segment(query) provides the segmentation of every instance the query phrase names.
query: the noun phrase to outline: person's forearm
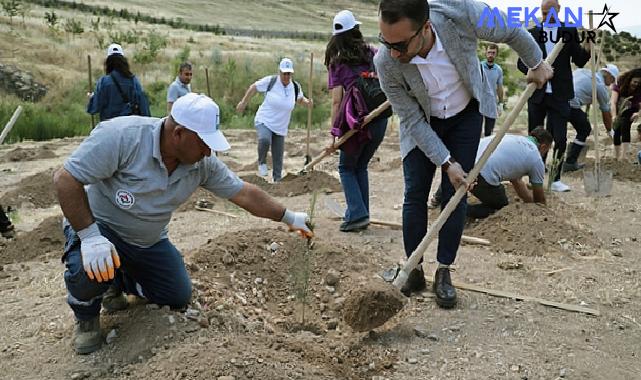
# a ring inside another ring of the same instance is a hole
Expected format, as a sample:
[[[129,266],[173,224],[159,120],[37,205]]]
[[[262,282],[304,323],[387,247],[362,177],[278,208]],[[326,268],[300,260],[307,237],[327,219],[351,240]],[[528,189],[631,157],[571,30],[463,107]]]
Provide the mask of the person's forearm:
[[[173,104],[173,102],[167,102],[167,115],[170,115],[171,113],[172,108]]]
[[[331,126],[333,127],[335,121],[338,114],[340,110],[340,105],[342,101],[343,91],[342,87],[338,86],[340,87],[336,87],[331,90],[332,99],[331,116],[330,114]]]
[[[502,85],[499,85],[497,88],[498,99],[500,103],[503,103],[504,101],[504,90]]]
[[[55,172],[53,180],[55,189],[59,203],[64,215],[67,219],[75,231],[79,231],[84,229],[94,222],[94,219],[89,206],[88,199],[83,184],[78,182],[66,169],[62,168]]]
[[[610,112],[602,112],[602,117],[606,130],[609,131],[612,129],[612,120],[613,122],[612,113]]]
[[[533,201],[536,203],[542,204],[546,204],[546,202],[544,190],[542,185],[533,185],[532,190],[533,197]]]
[[[516,181],[511,181],[512,184],[515,191],[519,197],[521,199],[526,203],[531,203],[534,201],[533,196],[531,192],[524,183],[520,180]]]
[[[331,126],[333,126],[336,118],[338,114],[340,106],[340,102],[337,103],[335,102],[332,103],[331,114]]]
[[[255,185],[245,182],[242,189],[233,197],[229,200],[235,204],[249,212],[256,217],[266,218],[275,221],[281,221],[285,212],[286,208],[275,199]]]
[[[243,103],[247,104],[251,98],[255,95],[257,91],[255,86],[253,83],[248,89],[245,94],[241,101]]]

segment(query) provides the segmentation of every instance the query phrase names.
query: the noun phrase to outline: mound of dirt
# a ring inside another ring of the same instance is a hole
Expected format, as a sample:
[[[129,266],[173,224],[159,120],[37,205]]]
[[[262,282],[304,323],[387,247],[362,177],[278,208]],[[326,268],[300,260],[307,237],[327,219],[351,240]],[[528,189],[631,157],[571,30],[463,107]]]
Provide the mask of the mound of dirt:
[[[397,313],[403,307],[405,299],[398,289],[390,284],[387,284],[382,281],[372,281],[358,287],[349,294],[346,300],[343,316],[345,322],[353,329],[360,332],[369,331],[382,325]]]
[[[584,255],[594,255],[602,244],[594,233],[586,227],[579,225],[572,224],[567,214],[569,209],[561,205],[553,199],[549,199],[547,206],[532,203],[528,204],[515,201],[512,199],[510,204],[486,219],[476,221],[471,224],[465,233],[474,236],[490,240],[491,244],[489,248],[494,251],[527,256],[545,256],[554,253],[560,253]]]
[[[289,175],[284,177],[281,182],[273,184],[268,182],[260,176],[253,175],[240,176],[245,181],[254,184],[258,186],[273,196],[285,197],[286,196],[295,196],[310,193],[316,190],[327,192],[338,192],[343,190],[338,179],[322,171],[312,171],[303,175]]]
[[[14,205],[20,207],[20,205],[26,202],[32,204],[37,208],[48,208],[57,203],[57,198],[54,191],[52,180],[54,170],[51,169],[26,178],[22,180],[17,184],[15,189],[4,194],[0,199],[0,204],[5,205]]]
[[[65,241],[62,229],[62,217],[58,216],[46,218],[36,229],[27,233],[19,233],[16,238],[5,241],[4,246],[0,245],[0,264],[4,264],[30,261],[48,254],[52,254],[52,256],[60,257],[63,252]]]
[[[38,148],[24,148],[18,147],[10,151],[5,154],[0,158],[0,162],[19,162],[30,161],[34,160],[55,158],[56,154],[47,146],[45,145]]]
[[[200,350],[199,357],[190,358],[187,347],[172,350],[172,357],[184,357],[187,363],[176,363],[180,368],[184,368],[197,379],[213,378],[210,376],[233,375],[237,378],[313,378],[370,379],[374,376],[384,374],[397,359],[397,355],[381,346],[365,345],[357,337],[343,335],[340,321],[345,304],[345,290],[357,286],[353,275],[376,270],[365,253],[356,252],[340,245],[326,245],[321,241],[315,241],[309,252],[305,241],[297,236],[279,229],[262,229],[227,233],[214,239],[187,256],[192,258],[188,266],[192,274],[196,299],[208,316],[209,332],[224,321],[221,311],[235,310],[239,324],[235,328],[245,344],[251,343],[251,351],[236,342],[215,343],[215,339],[209,340],[212,349]],[[206,363],[210,375],[193,373],[193,368]],[[282,365],[282,360],[295,362],[297,376]],[[256,365],[257,357],[265,360],[269,365]],[[175,366],[168,366],[167,370],[175,370]],[[239,361],[245,365],[233,365]]]
[[[624,181],[641,182],[641,165],[635,164],[628,161],[617,161],[611,158],[606,158],[601,161],[601,169],[605,171],[611,171],[613,174],[613,179]],[[578,171],[567,173],[567,175],[577,177],[583,177],[583,170],[593,170],[594,166],[594,160],[590,158],[585,160],[585,167],[582,171]]]

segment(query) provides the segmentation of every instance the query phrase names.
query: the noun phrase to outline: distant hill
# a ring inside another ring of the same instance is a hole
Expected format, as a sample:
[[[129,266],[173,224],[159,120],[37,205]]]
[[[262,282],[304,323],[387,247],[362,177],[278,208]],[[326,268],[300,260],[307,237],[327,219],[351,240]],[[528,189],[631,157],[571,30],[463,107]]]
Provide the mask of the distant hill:
[[[634,25],[636,26],[632,26],[624,27],[623,29],[628,32],[634,36],[638,38],[641,38],[641,25]]]

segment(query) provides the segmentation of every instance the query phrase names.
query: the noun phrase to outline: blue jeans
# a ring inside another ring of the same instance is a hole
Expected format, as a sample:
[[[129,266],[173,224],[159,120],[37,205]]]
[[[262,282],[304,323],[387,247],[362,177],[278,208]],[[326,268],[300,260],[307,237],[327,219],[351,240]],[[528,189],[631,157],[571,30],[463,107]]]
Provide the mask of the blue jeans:
[[[417,147],[410,152],[403,160],[403,164],[405,187],[403,210],[403,236],[406,255],[409,257],[420,243],[427,231],[427,203],[432,182],[436,169],[436,165],[430,161],[424,153]],[[450,118],[446,119],[430,118],[431,126],[449,150],[451,155],[462,167],[464,171],[469,172],[474,164],[480,136],[483,118],[478,111],[478,102],[473,99],[465,110]],[[440,231],[437,252],[437,259],[439,263],[447,265],[452,264],[455,260],[463,230],[466,213],[466,197],[464,197],[455,209]],[[453,187],[447,175],[443,173],[441,185],[442,196],[441,209],[445,206],[455,192]]]
[[[352,154],[347,154],[341,150],[340,154],[338,169],[347,205],[344,217],[345,222],[353,222],[369,216],[369,195],[368,172],[368,164],[385,136],[388,119],[383,118],[373,122],[367,126],[370,133],[371,139],[367,143],[360,146],[358,150]]]
[[[161,305],[168,305],[174,308],[182,308],[189,303],[191,296],[191,282],[185,267],[181,254],[168,239],[164,239],[148,248],[142,248],[126,243],[112,231],[103,225],[99,225],[102,235],[113,243],[120,257],[121,267],[116,272],[114,280],[100,283],[89,279],[83,267],[80,249],[80,241],[76,233],[70,225],[65,225],[64,232],[66,239],[65,250],[63,258],[66,268],[64,278],[68,293],[67,301],[78,320],[89,320],[99,315],[101,307],[102,296],[112,283],[122,289],[127,293],[141,296],[153,303]]]

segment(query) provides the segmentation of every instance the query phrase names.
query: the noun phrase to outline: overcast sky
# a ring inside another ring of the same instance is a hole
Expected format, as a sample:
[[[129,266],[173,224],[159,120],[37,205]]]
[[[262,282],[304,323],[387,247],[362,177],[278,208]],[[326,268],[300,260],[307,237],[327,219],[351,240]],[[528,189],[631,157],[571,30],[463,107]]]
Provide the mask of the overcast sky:
[[[561,7],[561,20],[564,21],[564,12],[563,7],[571,7],[575,14],[579,6],[583,7],[583,11],[586,13],[591,9],[598,13],[602,12],[604,5],[607,4],[611,12],[616,12],[620,13],[612,19],[612,20],[618,32],[625,30],[629,26],[634,26],[641,25],[641,20],[638,9],[639,4],[637,0],[559,0]],[[535,7],[540,6],[542,0],[481,0],[489,5],[498,7],[504,11],[509,7]],[[600,16],[595,16],[595,23],[600,22]],[[588,22],[586,17],[584,23],[587,27]],[[519,18],[523,21],[523,16]],[[633,10],[636,6],[637,10]]]

